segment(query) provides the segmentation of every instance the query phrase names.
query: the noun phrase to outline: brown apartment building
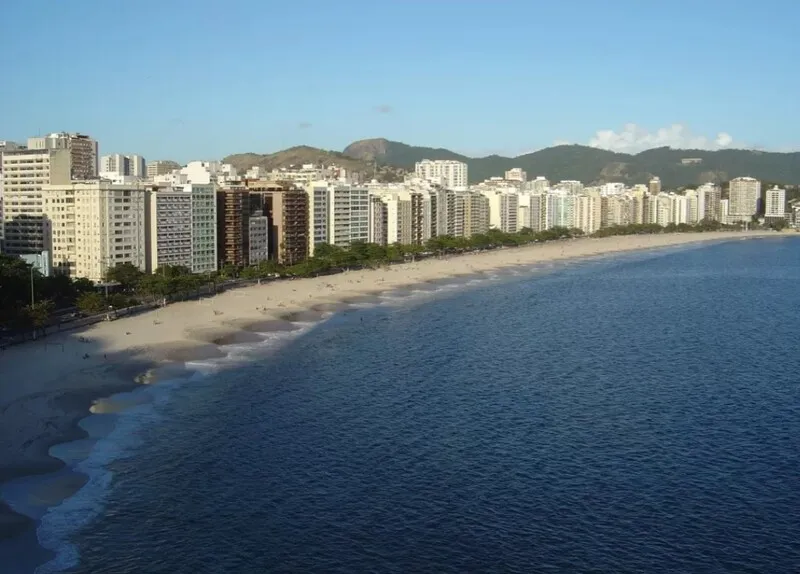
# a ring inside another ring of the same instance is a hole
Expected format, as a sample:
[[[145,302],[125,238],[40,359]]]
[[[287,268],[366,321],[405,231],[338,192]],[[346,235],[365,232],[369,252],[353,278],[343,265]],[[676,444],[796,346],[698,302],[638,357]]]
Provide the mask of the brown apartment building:
[[[249,195],[247,189],[239,187],[217,190],[217,233],[218,255],[220,266],[227,264],[238,266],[245,266],[249,264],[248,254],[249,250]]]
[[[274,182],[259,180],[247,180],[245,185],[250,194],[250,212],[259,212],[268,217],[269,233],[269,258],[285,265],[292,265],[300,262],[308,258],[309,243],[308,239],[309,219],[309,204],[308,195],[305,190]]]

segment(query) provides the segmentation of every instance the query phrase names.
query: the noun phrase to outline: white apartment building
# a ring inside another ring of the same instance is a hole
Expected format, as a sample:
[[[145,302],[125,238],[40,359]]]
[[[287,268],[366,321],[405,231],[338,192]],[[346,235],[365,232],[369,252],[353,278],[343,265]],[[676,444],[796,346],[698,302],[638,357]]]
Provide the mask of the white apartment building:
[[[719,220],[722,224],[727,225],[734,223],[731,219],[730,212],[730,199],[721,199],[720,202],[720,216]]]
[[[45,249],[45,221],[43,217],[43,186],[50,184],[65,184],[70,181],[71,161],[70,151],[66,149],[53,149],[42,148],[5,151],[2,156],[2,174],[4,245],[5,252],[16,255],[40,253]]]
[[[505,172],[505,180],[509,181],[513,181],[523,183],[527,182],[527,175],[526,171],[521,168],[513,168]]]
[[[215,184],[224,185],[239,179],[237,170],[231,164],[224,164],[218,161],[192,161],[180,170],[181,174],[186,177],[186,183],[191,184],[204,184],[202,185]]]
[[[129,165],[129,172],[127,175],[141,179],[145,179],[147,176],[147,163],[144,157],[134,154],[129,156],[128,155]]]
[[[670,193],[669,196],[671,203],[671,218],[670,222],[676,224],[688,224],[689,206],[688,198],[684,195],[674,194]]]
[[[298,186],[305,186],[313,182],[327,180],[334,178],[340,179],[347,176],[343,170],[339,171],[335,167],[327,168],[313,164],[304,164],[300,166],[293,166],[282,168],[276,168],[262,176],[260,176],[275,181],[284,181],[291,182]],[[261,173],[262,169],[257,172]]]
[[[211,184],[188,184],[178,186],[150,189],[149,202],[149,245],[150,249],[147,270],[152,272],[165,265],[186,267],[194,273],[214,272],[218,267],[216,214],[217,216],[216,186]]]
[[[355,242],[369,242],[369,193],[367,189],[350,185],[334,185],[329,196],[328,217],[332,225],[329,229],[329,243],[345,248]]]
[[[618,195],[624,193],[626,189],[624,183],[606,183],[600,187],[600,194],[604,196],[614,195]]]
[[[523,227],[528,227],[535,232],[539,232],[548,229],[549,222],[548,215],[548,193],[534,193],[529,196],[530,207],[529,210],[528,221],[523,223]]]
[[[462,162],[451,160],[436,160],[434,161],[425,159],[416,163],[415,170],[416,175],[425,180],[451,190],[458,191],[463,191],[467,189],[468,183],[468,165]]]
[[[255,265],[269,258],[269,217],[262,215],[250,215],[248,219],[248,265]]]
[[[468,238],[475,235],[488,233],[489,227],[490,210],[488,198],[478,193],[470,193],[457,193],[455,199],[455,207],[454,236]],[[516,207],[513,211],[514,218],[516,219],[517,210]]]
[[[546,195],[547,199],[547,224],[546,229],[557,227],[563,227],[570,228],[574,227],[575,217],[575,195],[568,193],[562,192],[560,193],[551,193]]]
[[[594,192],[575,196],[574,199],[574,224],[569,226],[582,230],[587,235],[595,233],[601,228],[602,218],[602,198],[599,193]]]
[[[753,215],[757,213],[761,189],[761,182],[751,177],[740,177],[731,180],[729,190],[729,222],[750,221]]]
[[[554,186],[556,190],[573,194],[577,194],[582,192],[584,188],[584,184],[582,182],[575,180],[563,180]]]
[[[670,194],[661,193],[657,195],[650,196],[650,200],[647,204],[649,209],[649,223],[654,223],[662,226],[666,226],[674,222],[674,213],[673,215],[674,202]]]
[[[721,189],[719,186],[711,183],[706,183],[697,188],[698,200],[698,214],[702,220],[704,219],[720,221],[720,211]]]
[[[43,214],[47,221],[47,249],[51,254],[52,267],[55,271],[74,277],[84,277],[96,282],[104,280],[108,269],[122,263],[131,263],[142,271],[146,271],[146,210],[147,192],[145,188],[137,185],[132,186],[116,185],[100,180],[90,180],[43,186]]]
[[[388,225],[388,207],[381,197],[375,196],[370,196],[369,209],[369,243],[381,245],[386,245],[388,241],[387,229]]]
[[[545,193],[549,191],[550,187],[550,182],[545,177],[541,176],[537,176],[534,180],[526,182],[523,187],[527,191],[534,193]]]
[[[620,226],[625,226],[634,223],[634,199],[631,195],[625,194],[607,196],[602,198],[602,202],[601,227]]]
[[[68,150],[70,157],[70,179],[75,180],[90,180],[96,178],[98,174],[98,143],[88,136],[77,133],[56,132],[43,137],[28,138],[27,146],[29,150]]]
[[[316,181],[308,184],[306,190],[309,200],[309,230],[308,234],[309,240],[309,256],[313,258],[316,245],[328,243],[328,231],[329,227],[328,209],[330,190],[329,182],[324,181]]]
[[[765,218],[785,218],[786,214],[786,190],[775,186],[772,188],[767,190],[765,195]]]
[[[168,174],[175,170],[180,170],[181,166],[176,162],[169,160],[158,160],[147,163],[146,168],[146,176],[149,180],[155,178],[156,176]]]
[[[695,225],[701,221],[704,208],[702,204],[704,197],[701,199],[700,195],[697,190],[687,190],[685,194],[686,200],[686,221],[688,224]]]
[[[99,171],[101,174],[128,175],[130,170],[128,157],[121,154],[111,154],[109,155],[105,155],[100,158]]]
[[[507,233],[514,233],[518,231],[519,227],[519,194],[514,192],[490,190],[482,190],[480,193],[488,199],[489,205],[489,227]]]
[[[530,228],[531,204],[531,195],[528,193],[520,193],[518,197],[517,229],[517,233],[524,228]]]
[[[114,179],[126,176],[133,178],[143,179],[147,176],[146,169],[146,163],[144,158],[138,155],[111,154],[100,157],[99,173],[101,177],[105,178]]]
[[[431,196],[427,189],[408,184],[373,184],[368,186],[373,199],[378,197],[385,205],[386,226],[385,233],[387,245],[395,243],[422,245],[431,237],[432,217]]]
[[[352,185],[321,181],[309,183],[307,190],[309,201],[309,235],[312,239],[308,248],[312,256],[315,246],[325,243],[342,247],[346,247],[355,242],[368,242],[370,237],[370,195],[367,188]]]

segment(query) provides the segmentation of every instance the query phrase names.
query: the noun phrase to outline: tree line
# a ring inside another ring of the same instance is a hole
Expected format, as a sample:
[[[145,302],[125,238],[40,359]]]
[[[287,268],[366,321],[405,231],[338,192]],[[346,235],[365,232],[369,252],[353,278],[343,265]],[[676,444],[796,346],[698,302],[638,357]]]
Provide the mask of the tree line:
[[[134,305],[163,303],[213,293],[234,281],[238,282],[327,275],[350,269],[374,268],[407,261],[580,237],[584,235],[580,229],[557,227],[537,232],[526,228],[517,233],[507,233],[497,230],[465,237],[439,236],[431,238],[422,245],[383,245],[361,242],[342,247],[326,244],[317,245],[313,256],[297,264],[285,267],[270,259],[245,268],[226,265],[214,273],[194,274],[187,268],[179,266],[163,266],[148,275],[130,263],[120,264],[108,270],[105,281],[113,285],[109,291],[84,278],[71,279],[63,275],[43,276],[20,258],[0,254],[0,329],[7,332],[20,332],[46,329],[47,325],[64,318],[69,312],[91,315],[110,312]],[[681,224],[677,225],[638,224],[606,227],[593,234],[594,238],[619,235],[717,231],[723,229],[736,229],[713,221],[704,221],[696,225]]]

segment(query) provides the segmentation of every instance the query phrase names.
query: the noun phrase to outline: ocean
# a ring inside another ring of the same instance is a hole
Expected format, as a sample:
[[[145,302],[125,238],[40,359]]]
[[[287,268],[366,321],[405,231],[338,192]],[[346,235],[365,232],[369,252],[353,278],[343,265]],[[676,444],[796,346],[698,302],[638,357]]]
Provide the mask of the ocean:
[[[113,398],[128,407],[122,413],[90,416],[83,422],[92,438],[57,447],[58,454],[91,479],[76,495],[46,512],[37,531],[40,544],[56,555],[37,572],[109,573],[288,572],[800,572],[800,361],[798,353],[800,238],[737,241],[606,256],[439,282],[369,300],[260,344],[232,345],[225,360],[192,362],[193,375]]]

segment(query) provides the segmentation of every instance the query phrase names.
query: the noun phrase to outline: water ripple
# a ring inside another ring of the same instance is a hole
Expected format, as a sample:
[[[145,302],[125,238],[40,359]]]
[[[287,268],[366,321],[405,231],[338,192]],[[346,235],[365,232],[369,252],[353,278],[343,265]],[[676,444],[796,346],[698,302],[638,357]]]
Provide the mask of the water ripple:
[[[610,258],[505,282],[492,282],[450,298],[406,308],[394,306],[335,316],[270,359],[180,387],[158,423],[140,436],[145,445],[134,456],[114,462],[115,482],[103,517],[73,535],[82,557],[76,572],[764,572],[800,572],[800,454],[800,390],[795,340],[800,310],[793,302],[800,273],[798,240],[781,243],[739,242],[695,249]]]

